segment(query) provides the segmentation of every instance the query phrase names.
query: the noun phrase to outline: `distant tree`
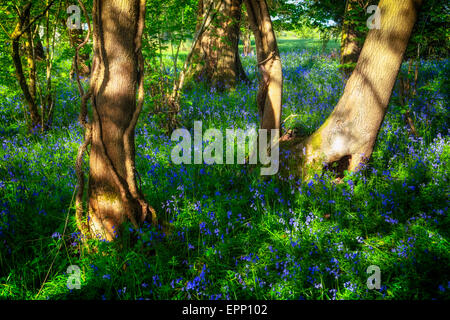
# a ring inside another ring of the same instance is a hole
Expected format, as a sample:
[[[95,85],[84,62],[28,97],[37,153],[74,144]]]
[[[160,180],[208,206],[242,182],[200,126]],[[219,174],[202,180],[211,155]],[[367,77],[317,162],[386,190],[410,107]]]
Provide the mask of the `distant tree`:
[[[369,6],[378,4],[379,0],[306,0],[296,3],[289,1],[277,0],[278,6],[278,12],[281,18],[277,21],[276,25],[286,29],[298,29],[305,25],[317,28],[323,33],[328,33],[336,36],[340,34],[341,44],[341,54],[340,61],[342,70],[346,79],[350,76],[356,65],[360,53],[368,32],[367,23],[369,16],[367,10]],[[450,21],[449,6],[446,1],[436,0],[425,1],[423,9],[419,16],[403,60],[409,60],[418,56],[422,58],[441,58],[449,56],[450,42],[444,39],[448,39],[447,31]]]
[[[279,129],[280,127],[282,100],[282,91],[283,85],[282,70],[282,66],[275,34],[266,0],[244,0],[249,19],[250,27],[254,34],[256,46],[258,68],[261,75],[257,97],[257,103],[260,116],[261,126],[262,129]]]
[[[359,57],[368,29],[366,23],[368,17],[366,14],[366,10],[369,5],[377,3],[379,1],[359,0],[347,0],[346,3],[344,16],[342,22],[342,26],[340,50],[340,61],[342,70],[344,74],[344,78],[348,79],[355,67]]]
[[[381,29],[370,30],[365,42],[355,69],[347,82],[343,95],[332,113],[320,128],[310,136],[306,138],[299,137],[295,139],[286,138],[289,142],[284,142],[282,148],[289,150],[295,155],[286,166],[291,172],[295,172],[305,177],[309,177],[311,173],[325,165],[331,165],[336,164],[341,171],[347,170],[354,171],[359,169],[361,163],[366,163],[371,156],[393,89],[416,19],[422,0],[381,0],[379,6],[381,13]]]
[[[89,54],[85,52],[79,54],[77,63],[79,67],[78,71],[79,75],[85,77],[89,76],[90,72],[90,66],[88,61],[89,59]],[[75,28],[73,29],[68,29],[69,40],[71,47],[75,48],[80,45],[84,41],[84,36],[83,38],[84,33],[82,28]],[[75,61],[73,61],[70,72],[70,78],[73,78],[76,72],[75,67]]]
[[[7,30],[11,25],[4,26],[2,23],[2,28],[8,38],[8,43],[11,43],[11,58],[13,65],[16,78],[23,95],[28,108],[27,112],[30,118],[28,122],[29,130],[39,127],[43,130],[49,128],[49,121],[53,105],[50,98],[51,94],[51,76],[50,55],[47,51],[47,99],[41,99],[40,108],[39,107],[37,89],[38,80],[37,75],[37,61],[40,55],[39,48],[36,44],[38,37],[37,28],[40,19],[46,15],[47,20],[46,34],[49,40],[50,29],[48,22],[50,18],[48,11],[54,3],[54,0],[45,2],[48,4],[43,8],[34,8],[31,1],[20,1],[14,4],[10,0],[2,5],[2,15],[6,15],[6,19],[15,19],[15,27],[12,23],[12,30]],[[22,38],[25,41],[21,42]],[[20,44],[23,43],[23,48]]]
[[[197,80],[204,80],[212,86],[222,89],[234,87],[239,79],[245,80],[246,76],[241,64],[238,48],[241,18],[241,10],[242,0],[220,0],[220,5],[218,5],[210,26],[201,34],[198,42],[194,49],[194,53],[191,61],[194,65],[188,77]],[[202,24],[204,16],[210,6],[218,1],[199,0],[198,5],[198,16],[197,31]]]
[[[418,20],[414,28],[412,37],[407,50],[405,53],[405,60],[414,59],[446,59],[450,54],[450,41],[449,36],[450,14],[450,5],[448,1],[436,0],[428,0],[424,2],[422,10],[419,15]]]
[[[241,25],[241,36],[243,43],[243,54],[244,56],[248,56],[253,54],[253,50],[251,40],[251,33],[248,15],[246,11],[247,10],[243,10],[243,17]]]
[[[128,1],[116,0],[105,1],[95,0],[92,13],[94,28],[93,34],[94,50],[93,67],[89,94],[92,95],[92,122],[86,123],[86,110],[82,112],[81,121],[86,127],[86,141],[80,149],[78,160],[82,155],[88,143],[91,143],[89,163],[89,187],[88,191],[89,205],[87,223],[81,215],[83,209],[79,201],[83,194],[83,183],[79,184],[77,196],[77,219],[83,232],[97,238],[112,240],[119,234],[124,221],[130,221],[135,227],[147,219],[155,223],[156,217],[152,208],[148,206],[136,182],[134,132],[137,121],[142,108],[144,95],[143,78],[144,65],[141,42],[145,16],[145,0],[132,0]],[[80,161],[77,161],[77,170],[79,173]]]

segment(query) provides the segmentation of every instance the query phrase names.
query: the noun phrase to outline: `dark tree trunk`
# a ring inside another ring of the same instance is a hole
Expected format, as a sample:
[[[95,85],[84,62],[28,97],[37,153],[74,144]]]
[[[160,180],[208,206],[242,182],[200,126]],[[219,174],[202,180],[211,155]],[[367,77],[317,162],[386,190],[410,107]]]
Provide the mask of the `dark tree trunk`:
[[[253,54],[253,49],[251,43],[251,37],[250,32],[244,32],[243,35],[243,52],[244,56],[248,56]]]
[[[78,65],[79,69],[78,71],[80,76],[86,77],[89,76],[91,70],[89,64],[88,66],[89,54],[85,53],[80,53],[78,57]],[[84,40],[83,31],[82,29],[69,29],[69,35],[70,43],[73,48],[75,48],[81,44]],[[75,61],[73,61],[72,64],[70,73],[70,77],[73,78],[74,74],[76,73],[75,66]]]
[[[318,130],[305,140],[292,141],[281,147],[289,150],[297,156],[290,159],[287,165],[289,171],[307,178],[317,169],[322,169],[323,165],[337,163],[342,171],[346,170],[354,171],[359,169],[361,163],[367,162],[371,155],[384,117],[409,39],[416,21],[421,0],[381,0],[379,6],[381,13],[381,29],[370,30],[355,69],[348,81],[341,99],[331,114],[325,122]]]
[[[91,234],[96,237],[112,240],[119,234],[121,225],[128,220],[136,226],[147,218],[155,219],[154,212],[146,203],[136,183],[134,133],[135,126],[143,104],[143,60],[141,52],[141,42],[145,11],[145,0],[135,0],[131,1],[113,0],[107,1],[95,0],[93,12],[94,32],[94,65],[91,86],[93,109],[92,132],[92,144],[90,154],[89,189],[89,226]],[[139,86],[139,97],[137,102],[136,93]]]
[[[35,55],[34,42],[33,35],[30,27],[25,34],[26,38],[25,43],[26,58],[28,66],[28,84],[31,96],[34,101],[36,101],[36,62]],[[29,15],[24,24],[29,24]]]
[[[239,38],[242,0],[221,0],[221,4],[209,28],[203,32],[195,48],[192,61],[196,66],[188,77],[197,81],[201,80],[206,81],[214,87],[221,89],[231,88],[236,86],[238,79],[243,79],[245,75],[240,62],[238,46],[239,44]],[[210,1],[199,0],[199,7],[198,12],[199,22],[196,29],[201,25],[203,16],[210,4]]]
[[[262,129],[280,129],[280,125],[282,101],[282,67],[275,35],[273,28],[266,1],[264,0],[244,0],[249,19],[250,26],[254,34],[256,46],[258,66],[261,76],[257,98],[257,103],[259,111]]]
[[[46,56],[44,50],[40,36],[38,31],[36,31],[35,34],[35,46],[34,51],[35,49],[35,54],[36,60],[40,61],[44,60]]]

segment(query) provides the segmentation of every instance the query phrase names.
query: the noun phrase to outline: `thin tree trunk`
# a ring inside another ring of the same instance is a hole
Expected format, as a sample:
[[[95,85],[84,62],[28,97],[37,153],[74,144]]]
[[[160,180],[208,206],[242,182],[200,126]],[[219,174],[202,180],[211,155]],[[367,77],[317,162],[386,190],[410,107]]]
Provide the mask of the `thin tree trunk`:
[[[292,172],[307,177],[316,169],[321,169],[326,164],[338,163],[342,171],[347,170],[354,171],[360,168],[360,164],[367,162],[371,155],[385,114],[410,36],[417,18],[421,0],[381,0],[379,6],[381,13],[381,30],[374,29],[369,32],[356,67],[348,81],[342,97],[331,114],[322,126],[314,133],[302,142],[286,145],[289,150],[297,155],[295,161],[287,166]]]
[[[244,56],[248,56],[253,54],[253,49],[251,43],[251,37],[250,32],[244,32],[243,35],[243,52]]]
[[[26,38],[25,43],[26,58],[28,66],[28,85],[32,99],[36,102],[36,64],[33,34],[30,27],[25,34]],[[25,20],[25,24],[29,24],[29,14]]]
[[[282,65],[274,32],[266,1],[264,0],[244,0],[249,19],[250,26],[254,34],[256,46],[258,66],[261,76],[257,97],[257,101],[262,129],[280,129],[280,125],[282,101]]]
[[[24,73],[20,52],[20,39],[24,32],[28,33],[29,27],[26,30],[25,27],[30,25],[30,16],[31,4],[29,4],[24,7],[20,13],[19,21],[16,25],[15,29],[11,36],[12,48],[11,54],[15,70],[16,77],[23,93],[26,102],[28,106],[28,111],[30,114],[30,118],[29,129],[33,129],[41,124],[41,116],[38,110],[35,99],[36,90],[35,83],[28,84]],[[26,51],[30,54],[30,48]],[[31,76],[32,71],[30,73]]]
[[[80,53],[78,57],[78,63],[79,69],[78,71],[80,75],[81,76],[85,77],[89,76],[89,75],[91,71],[87,61],[89,60],[89,54],[84,53]],[[75,48],[80,45],[83,41],[84,40],[83,33],[84,33],[82,29],[69,29],[68,31],[69,35],[70,43],[73,48]],[[74,77],[75,69],[75,63],[73,60],[70,73],[70,77],[72,78]]]
[[[35,36],[35,45],[34,50],[35,48],[35,54],[36,60],[41,61],[45,59],[45,54],[41,39],[40,38],[39,32],[39,28],[36,28],[34,38]]]
[[[412,120],[410,109],[408,104],[410,99],[415,96],[415,92],[413,88],[414,88],[417,82],[418,70],[418,65],[419,61],[416,61],[415,68],[414,77],[414,81],[412,84],[412,76],[410,75],[412,71],[413,59],[410,59],[408,65],[408,70],[406,76],[400,73],[399,74],[399,94],[400,102],[403,108],[406,108],[404,115],[405,120],[406,124],[410,127],[410,131],[413,135],[417,137],[419,136],[415,127],[413,119]]]
[[[348,79],[352,73],[357,62],[361,49],[358,40],[359,35],[356,29],[357,23],[352,19],[351,14],[352,11],[355,10],[358,5],[358,0],[347,0],[346,2],[345,15],[343,23],[341,42],[341,53],[340,62],[342,66],[343,64],[342,70],[345,79]]]
[[[254,55],[253,54],[253,50],[251,42],[251,33],[249,19],[247,12],[244,10],[243,12],[245,28],[244,32],[242,32],[243,38],[243,52],[244,56]]]
[[[46,45],[47,49],[46,62],[46,96],[44,100],[42,113],[43,128],[48,130],[51,126],[53,118],[53,108],[55,102],[53,98],[52,77],[53,62],[55,47],[56,29],[55,25],[53,29],[53,34],[51,34],[50,19],[50,15],[47,10],[46,19]],[[57,13],[56,19],[58,18],[61,8],[62,3],[60,3]]]
[[[238,50],[235,55],[235,62],[237,70],[238,79],[242,81],[243,82],[249,83],[249,80],[243,67],[241,59],[240,58],[239,49],[237,46],[236,50]]]
[[[237,40],[238,45],[235,48],[236,51],[235,56],[235,62],[237,70],[238,79],[248,84],[249,80],[245,71],[243,67],[242,62],[240,58],[239,45],[241,34],[242,36],[241,29],[241,25],[243,21],[242,16],[242,10],[243,6],[241,4],[240,8],[241,14],[241,18],[239,22],[238,31],[238,42]],[[248,17],[247,20],[248,22]]]
[[[136,226],[147,218],[155,222],[156,217],[153,210],[147,204],[136,183],[134,129],[143,104],[143,60],[141,50],[141,42],[145,13],[145,0],[134,0],[130,1],[114,0],[107,1],[95,0],[93,12],[94,32],[94,65],[91,86],[93,110],[92,131],[92,144],[90,154],[89,189],[89,222],[90,232],[96,237],[112,240],[119,234],[121,225],[127,220]],[[137,88],[139,94],[136,100]]]
[[[196,28],[196,32],[189,52],[184,63],[183,68],[180,73],[179,78],[174,84],[174,85],[170,99],[174,101],[178,104],[178,100],[179,94],[183,87],[185,82],[186,76],[190,73],[191,67],[193,63],[192,61],[203,34],[208,28],[213,20],[215,15],[214,11],[216,11],[221,7],[221,3],[219,2],[218,6],[214,8],[214,1],[210,2],[209,6],[203,14],[203,0],[199,0],[198,16],[199,18]],[[175,112],[178,113],[178,105],[175,109]],[[160,54],[161,56],[161,49]]]
[[[223,89],[235,87],[238,79],[242,77],[242,73],[243,69],[238,69],[240,64],[238,51],[239,39],[239,31],[241,16],[241,8],[242,0],[219,0],[222,2],[216,15],[214,20],[206,31],[201,36],[194,50],[193,62],[196,66],[188,77],[200,81],[206,81],[218,89]],[[199,5],[198,16],[202,18],[209,5],[209,1],[204,1],[200,0]],[[197,29],[201,23],[200,18]]]

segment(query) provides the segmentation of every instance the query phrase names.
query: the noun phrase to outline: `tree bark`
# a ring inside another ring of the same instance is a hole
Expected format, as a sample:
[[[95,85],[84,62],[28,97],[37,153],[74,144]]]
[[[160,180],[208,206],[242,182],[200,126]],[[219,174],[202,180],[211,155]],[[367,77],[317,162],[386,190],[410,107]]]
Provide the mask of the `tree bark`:
[[[114,0],[104,1],[94,0],[93,15],[94,65],[91,86],[93,110],[89,181],[89,212],[88,219],[91,235],[98,238],[112,240],[119,235],[121,226],[127,220],[136,226],[149,217],[154,223],[156,218],[153,210],[147,204],[136,182],[134,132],[137,120],[143,104],[143,61],[141,49],[141,42],[145,13],[145,0],[134,0],[130,1]],[[136,100],[136,92],[139,87],[139,94]]]
[[[286,144],[285,148],[297,155],[292,163],[286,164],[291,172],[299,174],[304,177],[310,177],[314,169],[322,169],[325,164],[337,163],[341,171],[345,170],[354,171],[359,169],[361,164],[367,162],[371,155],[384,117],[409,39],[416,21],[421,0],[381,0],[379,6],[381,13],[381,29],[370,30],[355,69],[348,81],[341,99],[331,114],[322,126],[308,138]]]
[[[266,0],[244,0],[249,19],[250,26],[254,34],[255,39],[259,71],[261,75],[257,98],[257,102],[261,123],[260,125],[262,129],[280,129],[280,125],[282,101],[282,88],[283,84],[282,73],[282,66],[278,48],[267,5]]]
[[[244,74],[240,63],[238,46],[239,44],[239,31],[241,16],[241,8],[242,0],[219,0],[222,2],[218,10],[215,14],[215,18],[207,30],[202,35],[194,49],[193,62],[196,66],[188,77],[200,81],[206,81],[214,87],[221,89],[232,88],[236,86],[238,79],[242,79]],[[199,20],[197,30],[202,23],[201,19],[210,4],[209,1],[199,0],[199,5],[198,14]]]

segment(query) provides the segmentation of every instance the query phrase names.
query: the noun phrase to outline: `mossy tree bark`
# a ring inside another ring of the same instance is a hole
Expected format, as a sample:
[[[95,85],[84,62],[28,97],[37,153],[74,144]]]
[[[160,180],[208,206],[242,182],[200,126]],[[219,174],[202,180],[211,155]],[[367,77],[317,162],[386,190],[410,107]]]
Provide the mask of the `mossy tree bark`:
[[[311,136],[296,143],[288,143],[281,149],[288,149],[295,155],[294,160],[287,164],[289,171],[305,177],[310,177],[311,169],[322,169],[325,164],[338,163],[341,170],[355,171],[370,158],[384,117],[409,39],[416,21],[421,0],[381,0],[379,6],[381,13],[381,29],[370,30],[355,69],[348,81],[343,94],[339,102],[324,124]]]
[[[114,0],[107,1],[95,0],[93,10],[94,33],[93,31],[94,52],[93,74],[91,78],[91,87],[93,110],[93,117],[91,125],[91,145],[89,169],[89,211],[88,220],[91,236],[112,241],[120,232],[120,228],[126,220],[137,226],[148,218],[154,223],[156,218],[153,209],[148,206],[136,182],[134,131],[143,102],[143,61],[141,49],[141,41],[144,24],[145,10],[145,0],[134,0],[130,1]],[[139,93],[136,99],[137,88]]]
[[[244,0],[249,19],[250,27],[252,30],[255,38],[258,66],[261,77],[257,97],[257,103],[260,116],[261,126],[262,129],[280,129],[281,124],[282,90],[283,85],[282,72],[282,66],[276,39],[268,9],[267,4],[265,0]]]
[[[371,5],[376,5],[378,2],[374,0],[346,0],[345,13],[343,21],[340,52],[341,53],[340,60],[341,65],[343,65],[342,70],[345,81],[349,78],[355,67],[362,49],[365,37],[367,36],[368,29],[366,26],[368,17],[366,10]]]
[[[246,32],[243,33],[243,52],[244,56],[248,56],[253,54],[253,49],[251,43],[251,37],[250,33],[246,31]]]
[[[202,33],[198,42],[194,49],[192,62],[195,66],[187,77],[199,81],[206,81],[212,86],[222,90],[235,87],[239,79],[246,80],[247,78],[241,64],[238,47],[240,28],[242,0],[214,0],[222,1],[209,28]],[[204,0],[199,0],[198,14],[199,20],[197,27],[198,29],[202,23],[202,19],[211,2]]]
[[[35,38],[38,38],[37,28],[33,33],[32,27],[36,26],[38,20],[46,14],[56,0],[49,0],[44,10],[39,14],[31,19],[31,12],[32,2],[27,3],[21,7],[17,7],[18,21],[12,33],[9,37],[11,40],[11,55],[17,80],[24,96],[25,101],[28,106],[28,113],[31,118],[26,122],[30,131],[40,127],[42,131],[49,129],[50,124],[46,106],[41,105],[41,114],[39,111],[37,100],[37,74],[36,61],[38,57],[35,45]],[[24,55],[27,63],[27,68],[24,69],[20,49],[20,41],[24,35],[25,37]],[[28,81],[26,76],[25,71],[28,71]]]

